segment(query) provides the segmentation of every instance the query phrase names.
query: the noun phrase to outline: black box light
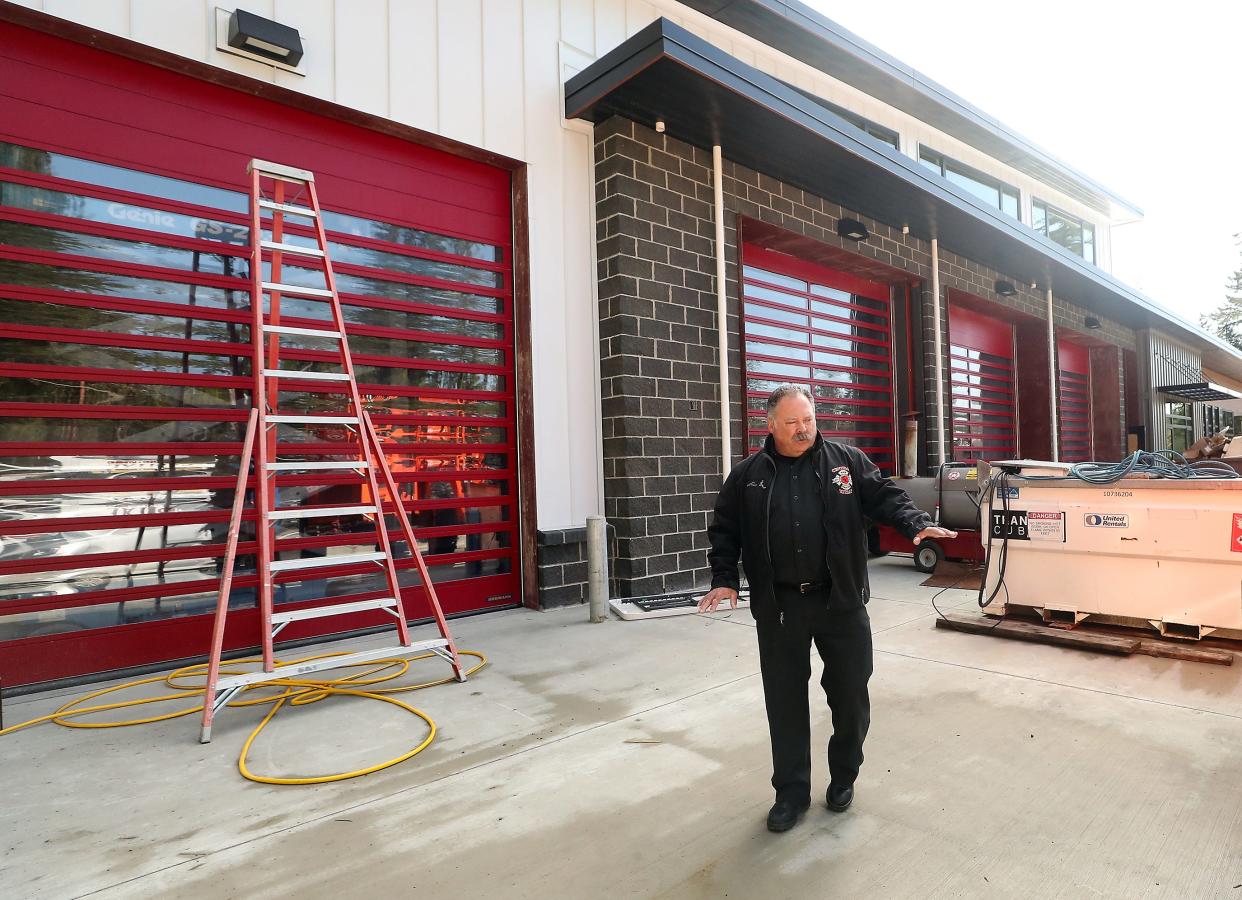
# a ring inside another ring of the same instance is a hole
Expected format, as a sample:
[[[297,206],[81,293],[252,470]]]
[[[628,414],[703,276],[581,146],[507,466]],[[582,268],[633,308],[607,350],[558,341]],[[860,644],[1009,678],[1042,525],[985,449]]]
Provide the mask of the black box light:
[[[841,237],[856,241],[860,241],[867,240],[870,236],[868,231],[862,222],[848,218],[843,218],[838,220],[836,227],[837,234]]]
[[[228,45],[236,49],[293,67],[297,66],[303,55],[303,49],[298,30],[237,8],[229,17]]]

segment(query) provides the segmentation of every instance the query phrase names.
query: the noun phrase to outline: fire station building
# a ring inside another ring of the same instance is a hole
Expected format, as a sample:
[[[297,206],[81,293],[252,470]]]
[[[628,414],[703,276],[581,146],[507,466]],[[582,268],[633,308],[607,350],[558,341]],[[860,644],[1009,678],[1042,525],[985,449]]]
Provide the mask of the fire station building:
[[[1141,217],[1138,207],[797,1],[756,0],[248,0],[243,8],[191,0],[0,0],[0,680],[12,687],[198,657],[205,654],[252,385],[247,162],[254,156],[314,171],[358,377],[391,458],[442,603],[450,614],[581,602],[586,593],[584,518],[603,513],[610,520],[613,591],[628,597],[691,589],[706,584],[705,524],[723,473],[764,438],[763,397],[785,380],[810,386],[825,436],[858,446],[892,476],[926,473],[943,462],[1017,457],[1113,461],[1133,449],[1182,448],[1231,420],[1218,404],[1242,396],[1242,355],[1110,276],[1112,225]],[[345,518],[284,527],[275,536],[284,558],[343,553],[358,525]],[[313,579],[280,581],[278,604],[365,593],[375,576],[345,565]],[[331,503],[357,489],[347,476],[285,477],[283,503]],[[234,583],[229,645],[254,645],[253,569]],[[382,611],[298,623],[293,640],[381,625]],[[311,369],[324,351],[294,347],[286,357]],[[288,399],[309,412],[332,399],[322,392]],[[255,551],[253,518],[243,527],[241,555]],[[411,575],[408,601],[421,619],[420,589]],[[332,444],[324,430],[286,438]],[[290,324],[316,314],[292,306]]]

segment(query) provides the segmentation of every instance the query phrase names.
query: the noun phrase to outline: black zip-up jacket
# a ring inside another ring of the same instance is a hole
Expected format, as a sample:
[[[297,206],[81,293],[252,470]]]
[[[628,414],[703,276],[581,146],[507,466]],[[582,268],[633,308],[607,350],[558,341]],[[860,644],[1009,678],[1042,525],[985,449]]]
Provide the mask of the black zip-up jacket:
[[[811,450],[814,472],[823,498],[827,564],[831,577],[830,610],[854,609],[868,602],[867,544],[863,518],[893,526],[910,539],[932,524],[929,516],[921,510],[857,448],[824,440],[819,434]],[[733,467],[718,495],[708,533],[711,546],[708,556],[712,572],[712,587],[739,588],[738,565],[740,557],[749,581],[751,611],[756,620],[776,618],[780,614],[773,588],[778,579],[773,569],[769,541],[770,494],[776,472],[775,443],[770,435],[763,448]]]

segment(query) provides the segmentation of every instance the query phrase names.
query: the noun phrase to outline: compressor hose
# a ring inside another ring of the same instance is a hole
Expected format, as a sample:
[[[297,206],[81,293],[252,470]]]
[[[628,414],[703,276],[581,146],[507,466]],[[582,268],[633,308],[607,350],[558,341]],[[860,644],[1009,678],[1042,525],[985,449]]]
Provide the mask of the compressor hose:
[[[1166,449],[1153,452],[1137,451],[1117,463],[1083,462],[1070,467],[1069,476],[1093,484],[1110,484],[1127,477],[1142,477],[1166,479],[1235,479],[1242,476],[1228,464],[1215,459],[1188,461],[1176,451]]]
[[[436,736],[436,726],[430,716],[393,695],[445,684],[457,680],[451,676],[417,684],[380,687],[407,674],[411,663],[437,655],[429,653],[408,657],[397,657],[344,665],[340,668],[359,670],[352,674],[330,679],[301,677],[277,678],[246,687],[227,707],[233,708],[272,705],[244,741],[238,761],[239,773],[248,780],[264,784],[287,785],[320,784],[341,781],[376,772],[408,760],[426,748]],[[423,720],[428,732],[416,746],[400,755],[363,768],[340,773],[292,777],[262,775],[252,772],[247,764],[250,748],[261,732],[283,707],[313,704],[333,696],[360,697],[390,703]],[[53,712],[0,730],[0,737],[47,721],[70,728],[113,728],[152,724],[202,712],[207,663],[199,663],[180,668],[166,675],[148,677],[93,691],[70,700]],[[198,704],[145,717],[110,721],[78,721],[76,717],[143,706],[168,701],[192,700],[198,698]],[[129,689],[162,682],[174,691],[150,697],[84,705],[94,700]],[[220,675],[241,675],[253,670],[239,667],[261,663],[261,659],[249,658],[222,663]],[[344,651],[275,662],[276,669],[348,654]],[[472,656],[480,661],[464,672],[467,677],[482,669],[489,660],[480,652],[460,649],[459,656]]]

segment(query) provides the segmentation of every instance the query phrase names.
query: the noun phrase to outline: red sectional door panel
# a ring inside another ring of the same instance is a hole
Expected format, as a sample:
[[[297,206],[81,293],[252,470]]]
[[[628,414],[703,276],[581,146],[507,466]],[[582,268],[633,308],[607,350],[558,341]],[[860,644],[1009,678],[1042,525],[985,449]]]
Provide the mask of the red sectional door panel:
[[[1061,339],[1058,343],[1058,367],[1059,371],[1058,400],[1058,426],[1060,457],[1062,462],[1079,462],[1090,461],[1093,455],[1090,362],[1090,353],[1088,348]]]
[[[315,171],[358,375],[383,436],[446,611],[459,612],[515,602],[518,567],[510,175],[505,171],[10,25],[0,24],[0,359],[0,494],[0,678],[13,685],[205,654],[244,421],[251,403],[246,162],[255,155]],[[359,521],[296,521],[276,534],[282,559],[355,553]],[[328,579],[278,578],[277,603],[372,596],[379,584],[372,568]],[[227,645],[256,644],[252,520],[244,524]],[[330,472],[281,478],[281,504],[341,504],[360,494],[357,478]],[[302,622],[281,637],[293,638],[383,624],[384,613]],[[331,391],[282,393],[284,408],[329,412],[344,399]],[[281,425],[280,441],[310,444],[329,458],[340,435]],[[285,300],[282,323],[314,328],[325,313],[323,305]],[[286,364],[314,368],[327,357],[312,341],[287,344]],[[429,614],[411,570],[406,608],[414,618]],[[306,241],[311,232],[294,226],[285,240]],[[313,275],[287,268],[285,281]]]
[[[1016,397],[1014,371],[1014,340],[1012,324],[952,303],[949,308],[950,374],[953,443],[952,461],[967,462],[1012,458],[1017,455],[1016,422]]]
[[[895,473],[895,451],[890,286],[750,245],[744,245],[742,283],[744,323],[747,447],[757,449],[767,435],[765,400],[773,388],[786,381],[808,386],[816,400],[818,426],[826,438],[862,449],[887,476]]]

